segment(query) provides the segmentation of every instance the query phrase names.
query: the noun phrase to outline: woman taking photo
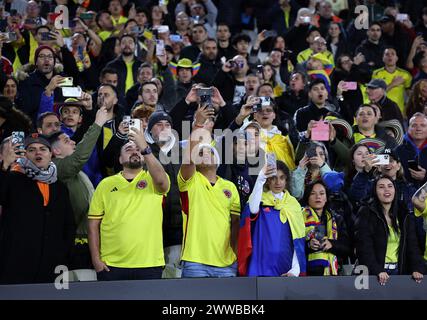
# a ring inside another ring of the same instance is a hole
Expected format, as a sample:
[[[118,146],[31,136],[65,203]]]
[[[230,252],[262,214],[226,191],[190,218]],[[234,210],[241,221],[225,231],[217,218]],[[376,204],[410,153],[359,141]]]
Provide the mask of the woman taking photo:
[[[305,274],[306,268],[306,262],[304,246],[304,221],[301,212],[301,207],[297,200],[287,190],[287,184],[289,180],[289,170],[283,162],[277,161],[275,166],[264,166],[258,177],[248,203],[244,209],[241,218],[238,247],[238,267],[240,276],[297,276]]]
[[[418,284],[423,278],[424,267],[416,236],[414,217],[409,212],[404,203],[397,201],[395,184],[391,178],[381,175],[375,181],[371,200],[361,207],[358,213],[358,219],[356,223],[356,254],[359,260],[358,264],[368,266],[369,274],[377,276],[381,285],[385,285],[390,277],[390,275],[399,275],[410,274]]]
[[[306,205],[303,212],[305,223],[305,228],[308,260],[307,267],[307,276],[338,275],[340,267],[343,263],[344,258],[350,255],[351,251],[350,242],[344,218],[329,209],[329,194],[325,184],[321,180],[307,185],[303,200]]]

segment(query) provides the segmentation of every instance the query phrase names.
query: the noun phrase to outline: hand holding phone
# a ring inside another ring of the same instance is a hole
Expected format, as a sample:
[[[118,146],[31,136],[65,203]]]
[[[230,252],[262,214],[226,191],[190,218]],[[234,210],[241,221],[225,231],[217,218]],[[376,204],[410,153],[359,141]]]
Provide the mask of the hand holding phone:
[[[420,171],[418,167],[418,163],[414,160],[409,160],[407,161],[408,165],[408,169],[409,168],[415,171]]]
[[[133,128],[138,129],[136,130],[141,131],[141,120],[136,118],[134,118],[129,120],[129,132],[133,132],[135,131],[131,130]]]
[[[20,131],[13,131],[11,137],[11,141],[13,146],[18,145],[18,149],[16,152],[17,155],[21,154],[25,151],[24,142],[25,135],[24,132]]]
[[[357,82],[344,82],[344,88],[346,88],[348,90],[357,90]]]
[[[273,30],[268,30],[270,31],[266,31],[264,34],[264,37],[267,38],[272,37],[276,37],[277,35],[277,31]]]
[[[322,121],[317,121],[314,125],[311,131],[311,140],[318,141],[329,141],[329,135],[330,137],[329,128],[330,130],[328,121],[324,121],[320,120]]]
[[[156,56],[163,56],[165,53],[165,48],[164,41],[162,40],[156,40]]]
[[[57,86],[62,87],[69,87],[73,86],[73,78],[71,77],[67,77]]]
[[[387,154],[380,154],[375,157],[376,162],[375,165],[388,165],[390,162],[390,156]]]
[[[80,98],[82,94],[82,89],[79,87],[62,87],[62,93],[64,97],[67,97]]]
[[[277,175],[277,161],[276,156],[274,153],[268,152],[270,153],[266,153],[265,158],[266,156],[266,165],[274,170],[274,173],[266,177],[274,176]]]

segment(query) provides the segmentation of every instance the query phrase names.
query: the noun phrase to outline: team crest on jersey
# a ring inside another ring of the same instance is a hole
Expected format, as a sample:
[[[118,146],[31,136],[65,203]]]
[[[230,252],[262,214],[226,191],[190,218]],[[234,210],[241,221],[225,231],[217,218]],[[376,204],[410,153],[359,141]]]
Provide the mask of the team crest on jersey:
[[[223,192],[225,196],[229,199],[231,198],[232,194],[230,190],[224,189]]]
[[[141,189],[145,189],[147,186],[147,182],[146,180],[142,180],[137,183],[137,188],[143,190]]]

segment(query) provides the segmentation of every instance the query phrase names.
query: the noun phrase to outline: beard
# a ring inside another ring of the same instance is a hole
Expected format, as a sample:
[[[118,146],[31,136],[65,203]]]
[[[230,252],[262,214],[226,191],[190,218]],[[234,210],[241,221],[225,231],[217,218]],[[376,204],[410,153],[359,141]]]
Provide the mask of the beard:
[[[122,53],[123,55],[124,56],[129,57],[127,56],[132,56],[134,53],[135,52],[128,48],[125,48]]]
[[[133,169],[138,169],[142,168],[143,164],[141,157],[138,155],[132,155],[128,158],[130,159],[122,164],[124,168]]]

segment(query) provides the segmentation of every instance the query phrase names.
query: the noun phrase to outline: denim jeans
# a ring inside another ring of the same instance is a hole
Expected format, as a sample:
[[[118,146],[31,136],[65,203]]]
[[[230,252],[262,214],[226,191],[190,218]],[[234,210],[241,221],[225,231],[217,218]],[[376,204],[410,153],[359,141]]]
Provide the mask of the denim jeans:
[[[236,277],[237,271],[237,262],[236,262],[229,266],[225,267],[217,267],[193,262],[183,261],[183,265],[182,278],[192,278],[215,277]]]
[[[399,271],[397,267],[396,269],[385,269],[385,272],[389,275],[399,275]]]
[[[109,272],[105,270],[97,273],[97,281],[107,281],[128,280],[138,280],[157,279],[161,279],[163,268],[162,267],[140,268],[122,268],[107,266],[110,270]]]

